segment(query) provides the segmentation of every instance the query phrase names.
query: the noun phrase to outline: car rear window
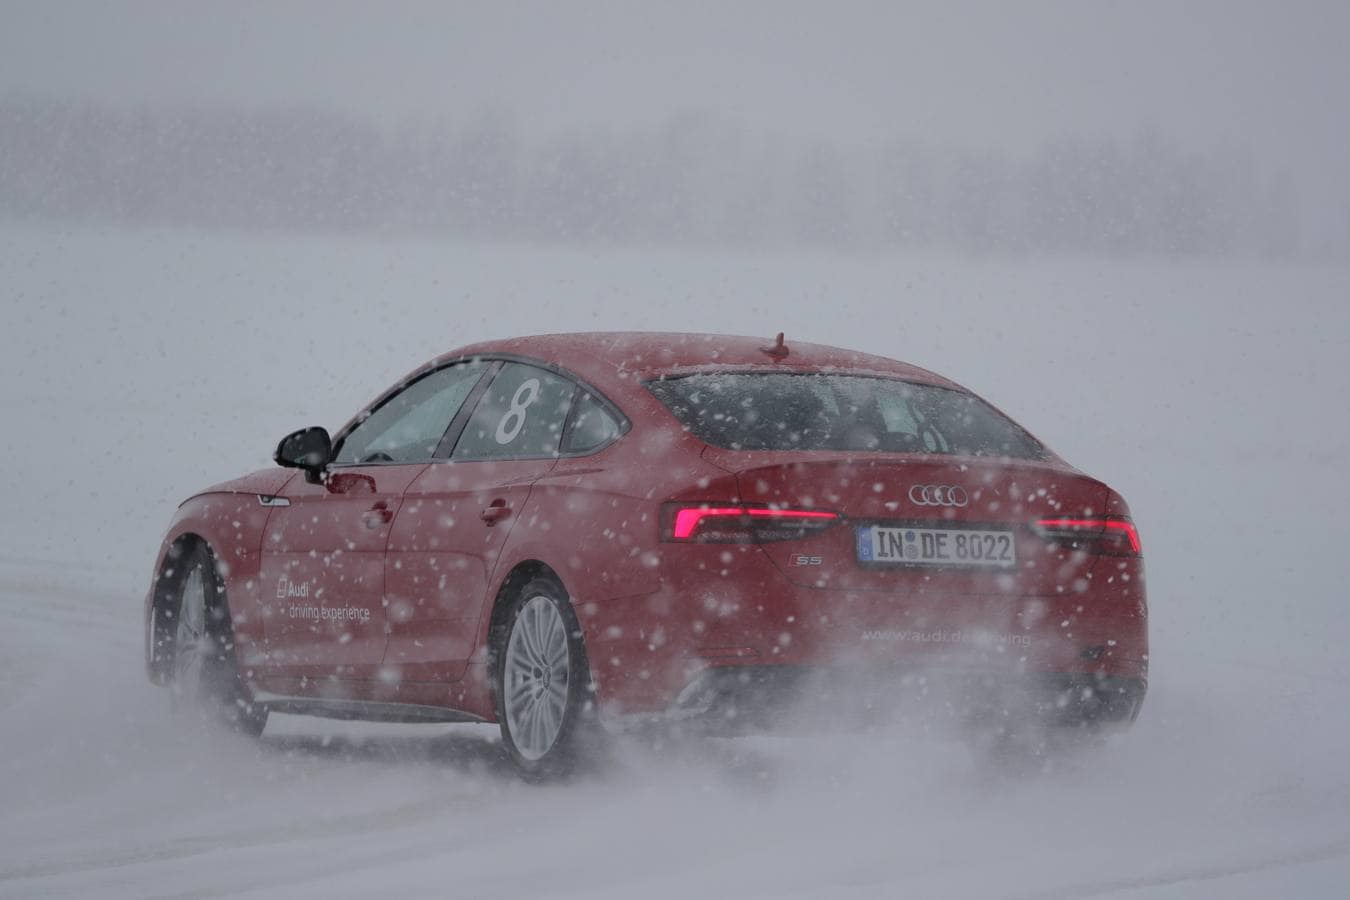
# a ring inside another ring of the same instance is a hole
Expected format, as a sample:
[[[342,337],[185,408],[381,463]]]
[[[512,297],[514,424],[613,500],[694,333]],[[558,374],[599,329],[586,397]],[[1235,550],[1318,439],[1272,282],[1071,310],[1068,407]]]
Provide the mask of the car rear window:
[[[663,378],[645,384],[691,434],[711,445],[734,450],[820,450],[998,456],[1031,459],[1044,458],[1044,448],[1021,428],[972,394],[950,389],[876,377],[826,374],[750,373],[715,373]]]

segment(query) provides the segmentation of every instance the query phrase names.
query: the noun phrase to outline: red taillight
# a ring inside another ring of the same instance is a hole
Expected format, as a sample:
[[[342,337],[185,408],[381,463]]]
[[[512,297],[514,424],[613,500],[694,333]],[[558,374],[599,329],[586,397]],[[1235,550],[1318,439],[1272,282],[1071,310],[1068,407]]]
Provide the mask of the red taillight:
[[[1137,530],[1132,521],[1122,518],[1047,518],[1035,521],[1036,528],[1046,538],[1092,552],[1110,555],[1141,556],[1141,545]]]
[[[759,543],[798,538],[820,531],[839,521],[840,517],[836,512],[726,504],[710,504],[668,503],[663,507],[662,524],[662,538],[669,541]]]

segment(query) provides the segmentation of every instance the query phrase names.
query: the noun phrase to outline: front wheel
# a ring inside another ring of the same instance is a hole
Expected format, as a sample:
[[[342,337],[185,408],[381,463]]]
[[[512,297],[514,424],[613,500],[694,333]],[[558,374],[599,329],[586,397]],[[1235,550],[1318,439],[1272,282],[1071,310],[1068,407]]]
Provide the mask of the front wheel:
[[[204,546],[198,545],[188,550],[180,563],[165,611],[172,623],[167,630],[172,634],[168,680],[171,707],[176,715],[200,714],[247,734],[259,736],[266,724],[267,708],[249,702],[236,666],[234,638],[223,583],[211,552]]]
[[[569,775],[599,751],[600,730],[580,628],[564,590],[550,578],[535,578],[521,588],[511,600],[493,641],[495,704],[504,746],[519,769],[528,776],[543,777]]]

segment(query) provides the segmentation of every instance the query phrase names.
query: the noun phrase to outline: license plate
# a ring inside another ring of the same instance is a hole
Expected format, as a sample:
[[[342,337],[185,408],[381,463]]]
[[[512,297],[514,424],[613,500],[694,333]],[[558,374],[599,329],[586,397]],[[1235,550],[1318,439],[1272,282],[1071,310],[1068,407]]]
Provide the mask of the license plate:
[[[856,529],[857,558],[861,562],[888,564],[961,566],[1007,568],[1016,566],[1015,543],[1011,530],[942,529],[914,527],[866,526]]]

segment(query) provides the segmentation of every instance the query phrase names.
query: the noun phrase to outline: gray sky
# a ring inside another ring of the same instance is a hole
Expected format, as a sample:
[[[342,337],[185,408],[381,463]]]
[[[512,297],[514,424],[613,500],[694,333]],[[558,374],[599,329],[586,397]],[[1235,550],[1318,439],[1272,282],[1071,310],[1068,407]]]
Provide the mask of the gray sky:
[[[1350,64],[1350,2],[687,3],[514,3],[476,5],[417,3],[3,3],[0,21],[0,87],[134,103],[208,99],[264,106],[310,103],[381,117],[506,110],[524,130],[572,126],[621,128],[661,120],[678,110],[706,110],[755,126],[856,141],[900,133],[963,146],[1026,150],[1050,136],[1128,134],[1153,125],[1200,151],[1219,142],[1247,142],[1268,170],[1287,169],[1298,183],[1312,225],[1337,223],[1350,205]]]

